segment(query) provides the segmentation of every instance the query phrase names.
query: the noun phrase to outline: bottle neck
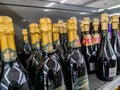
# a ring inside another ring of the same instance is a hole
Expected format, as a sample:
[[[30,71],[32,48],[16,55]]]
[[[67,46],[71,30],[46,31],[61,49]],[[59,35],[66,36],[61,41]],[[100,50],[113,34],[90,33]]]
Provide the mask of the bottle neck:
[[[23,35],[23,37],[24,43],[28,43],[28,38],[27,34],[25,35]]]
[[[112,37],[114,37],[118,36],[118,30],[117,29],[113,29],[112,32]]]
[[[53,41],[54,45],[58,45],[56,46],[60,45],[59,34],[58,32],[54,32],[53,35]]]
[[[44,52],[49,53],[53,52],[52,38],[52,32],[50,31],[46,31],[48,32],[42,32],[42,48]]]
[[[103,38],[107,39],[108,35],[108,30],[102,30],[102,38]]]
[[[15,45],[14,34],[12,33],[8,33],[10,34],[5,34],[1,35],[2,37],[1,41],[2,45],[1,46],[1,55],[2,59],[4,62],[8,62],[15,61],[17,57],[17,54]]]
[[[35,34],[31,34],[31,38],[32,48],[35,49],[40,49],[39,38],[39,34],[33,33]]]
[[[68,33],[68,46],[72,48],[75,48],[80,47],[80,41],[78,37],[77,36],[77,30],[69,30]]]

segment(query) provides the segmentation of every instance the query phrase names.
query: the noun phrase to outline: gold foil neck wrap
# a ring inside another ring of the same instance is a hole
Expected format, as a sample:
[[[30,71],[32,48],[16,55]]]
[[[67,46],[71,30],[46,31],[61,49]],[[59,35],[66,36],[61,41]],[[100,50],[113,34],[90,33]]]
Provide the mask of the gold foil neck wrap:
[[[77,30],[77,19],[75,17],[71,17],[68,21],[68,33],[69,31],[70,30]]]
[[[53,23],[53,33],[57,32],[58,34],[59,32],[59,26],[56,22],[54,25]]]
[[[52,23],[50,19],[51,18],[43,18],[39,20],[40,26],[40,28],[41,32],[52,31]]]
[[[85,17],[83,20],[84,26],[84,31],[89,31],[90,27],[90,21],[89,17]]]
[[[119,28],[118,24],[119,26],[119,16],[118,15],[114,15],[112,16],[111,17],[112,29],[114,30],[115,28],[115,30]]]
[[[108,18],[108,14],[106,13],[104,13],[100,15],[101,19],[101,26],[102,30],[108,30],[108,20],[109,22]]]
[[[29,25],[30,33],[32,33],[36,32],[36,31],[38,28],[38,24],[36,23],[32,23],[30,24]]]
[[[93,21],[93,29],[94,31],[98,31],[99,21],[99,19],[98,18],[94,18]]]
[[[64,23],[64,33],[67,33],[68,29],[67,31],[67,23]]]
[[[82,20],[80,23],[81,32],[84,32],[84,22]]]
[[[64,24],[63,20],[58,20],[59,30],[60,33],[64,33]]]

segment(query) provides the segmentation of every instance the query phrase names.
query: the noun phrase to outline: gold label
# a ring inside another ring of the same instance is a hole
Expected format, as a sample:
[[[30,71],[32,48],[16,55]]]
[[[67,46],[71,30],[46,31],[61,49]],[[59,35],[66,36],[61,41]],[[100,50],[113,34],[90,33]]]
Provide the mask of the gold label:
[[[37,42],[33,44],[32,43],[32,48],[37,49],[41,48],[40,47],[39,41]]]
[[[58,40],[54,41],[53,40],[54,45],[60,45],[60,41]]]
[[[1,57],[4,62],[10,62],[16,60],[17,56],[16,51],[11,49],[6,49],[2,52],[1,53]]]
[[[80,41],[79,39],[76,39],[71,42],[69,42],[69,47],[80,47],[81,46]]]
[[[53,47],[52,43],[49,43],[43,46],[43,51],[46,52],[50,53],[53,52]]]
[[[93,44],[99,44],[100,42],[100,35],[98,34],[94,34],[93,37],[92,42],[93,40]]]
[[[90,34],[86,35],[84,35],[82,43],[84,46],[88,46],[92,45],[92,38]]]

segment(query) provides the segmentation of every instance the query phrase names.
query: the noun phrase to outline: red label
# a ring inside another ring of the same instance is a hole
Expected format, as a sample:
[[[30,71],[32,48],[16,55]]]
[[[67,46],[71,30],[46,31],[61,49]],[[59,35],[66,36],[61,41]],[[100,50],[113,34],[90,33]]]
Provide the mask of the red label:
[[[92,39],[91,35],[85,35],[83,39],[83,40],[82,44],[86,46],[92,45]]]
[[[99,44],[101,39],[100,40],[100,35],[99,34],[95,34],[94,36],[93,34],[93,43],[95,44]]]

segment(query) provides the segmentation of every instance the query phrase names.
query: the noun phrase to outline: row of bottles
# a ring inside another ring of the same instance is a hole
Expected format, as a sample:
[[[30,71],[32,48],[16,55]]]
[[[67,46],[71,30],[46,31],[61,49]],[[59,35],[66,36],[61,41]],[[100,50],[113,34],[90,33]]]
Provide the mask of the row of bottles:
[[[89,85],[88,74],[96,73],[97,77],[101,80],[110,81],[118,74],[120,73],[120,61],[119,63],[120,54],[119,50],[120,46],[120,41],[118,35],[118,27],[119,19],[116,15],[111,17],[112,28],[113,30],[111,40],[108,34],[108,14],[105,13],[101,15],[100,24],[98,18],[93,19],[93,34],[90,33],[90,19],[87,17],[84,18],[80,24],[81,30],[81,40],[77,33],[77,20],[75,17],[71,17],[65,24],[61,19],[56,23],[52,24],[50,18],[41,18],[39,21],[39,25],[36,23],[32,23],[29,25],[29,29],[31,40],[31,46],[28,40],[28,33],[27,29],[23,29],[22,32],[24,43],[24,45],[21,57],[19,61],[17,54],[14,37],[15,31],[14,33],[13,23],[11,18],[6,16],[0,16],[0,40],[1,58],[1,62],[0,71],[1,69],[0,78],[0,90],[56,90],[79,90],[83,89],[85,90],[89,90]],[[101,26],[101,30],[102,34],[99,34],[99,23]]]

